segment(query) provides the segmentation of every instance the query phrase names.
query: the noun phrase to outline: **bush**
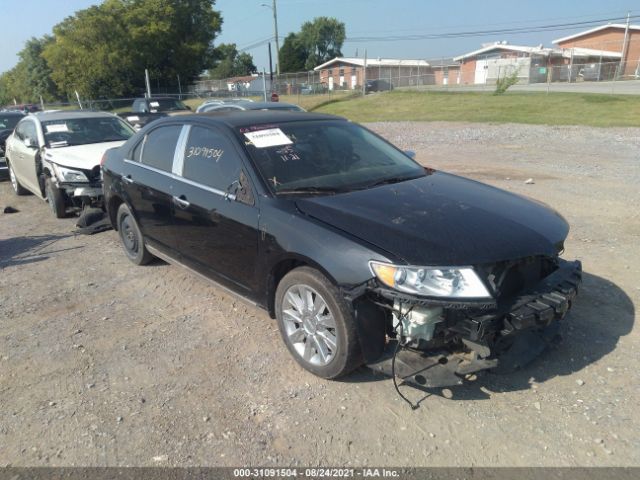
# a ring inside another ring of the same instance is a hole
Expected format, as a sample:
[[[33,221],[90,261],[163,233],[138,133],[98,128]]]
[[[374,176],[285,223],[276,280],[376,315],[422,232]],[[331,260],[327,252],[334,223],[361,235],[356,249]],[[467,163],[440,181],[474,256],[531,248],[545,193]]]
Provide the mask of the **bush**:
[[[496,83],[496,87],[494,93],[495,95],[499,95],[505,93],[509,87],[518,83],[518,79],[519,69],[516,69],[510,74],[504,76],[498,79]]]

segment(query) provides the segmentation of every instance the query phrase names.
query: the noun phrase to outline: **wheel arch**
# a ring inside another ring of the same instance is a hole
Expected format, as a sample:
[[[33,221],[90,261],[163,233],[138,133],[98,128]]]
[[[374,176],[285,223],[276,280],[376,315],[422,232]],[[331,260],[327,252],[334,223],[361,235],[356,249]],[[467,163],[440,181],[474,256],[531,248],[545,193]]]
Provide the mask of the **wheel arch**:
[[[271,318],[275,318],[275,295],[278,285],[284,276],[293,270],[300,267],[310,267],[316,269],[326,277],[331,283],[337,287],[339,286],[333,276],[322,266],[310,258],[300,255],[293,254],[278,260],[270,269],[268,275],[266,289],[267,299],[267,310]]]
[[[114,230],[118,231],[117,220],[117,213],[119,208],[121,204],[126,202],[118,195],[114,193],[109,199],[106,205],[105,205],[108,216],[111,224]]]

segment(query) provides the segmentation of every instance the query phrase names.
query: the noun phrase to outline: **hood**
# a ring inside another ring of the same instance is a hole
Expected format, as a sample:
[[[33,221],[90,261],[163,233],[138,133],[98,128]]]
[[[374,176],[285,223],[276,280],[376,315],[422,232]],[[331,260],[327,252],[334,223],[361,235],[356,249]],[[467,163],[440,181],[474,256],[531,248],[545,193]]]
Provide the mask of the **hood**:
[[[297,207],[304,213],[361,239],[413,265],[450,266],[477,265],[538,255],[554,256],[561,248],[569,228],[567,222],[557,213],[541,203],[477,182],[441,172],[434,172],[422,178],[338,195],[305,198],[296,200]]]
[[[65,147],[46,148],[44,158],[48,161],[71,168],[89,170],[100,164],[104,152],[109,149],[121,146],[125,141],[117,141],[113,142],[109,142],[81,145]]]

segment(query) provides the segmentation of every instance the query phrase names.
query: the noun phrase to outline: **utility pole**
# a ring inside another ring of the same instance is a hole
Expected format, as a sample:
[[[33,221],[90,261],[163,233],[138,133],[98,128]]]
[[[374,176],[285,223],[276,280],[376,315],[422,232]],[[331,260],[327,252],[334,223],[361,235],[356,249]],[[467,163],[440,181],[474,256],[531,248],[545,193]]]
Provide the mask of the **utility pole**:
[[[626,25],[623,43],[623,46],[621,54],[621,61],[619,69],[619,76],[624,76],[626,68],[626,58],[628,50],[629,37],[630,19],[630,12],[628,12]]]
[[[272,10],[273,8],[274,26],[275,35],[276,55],[276,73],[279,77],[280,73],[280,69],[279,48],[278,30],[277,17],[277,11],[276,0],[273,0],[273,5]]]
[[[146,93],[146,97],[149,98],[151,97],[151,92],[149,74],[148,69],[145,69],[145,77]]]
[[[363,81],[362,88],[362,95],[365,96],[366,94],[367,73],[367,51],[365,48],[364,55],[363,71],[362,80]]]

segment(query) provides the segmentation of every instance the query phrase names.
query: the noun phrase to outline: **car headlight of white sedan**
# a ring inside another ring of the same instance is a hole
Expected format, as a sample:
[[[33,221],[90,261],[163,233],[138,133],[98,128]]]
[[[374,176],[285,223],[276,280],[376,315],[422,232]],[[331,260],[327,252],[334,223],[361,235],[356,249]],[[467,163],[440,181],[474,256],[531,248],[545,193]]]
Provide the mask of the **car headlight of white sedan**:
[[[54,164],[52,164],[53,169],[59,181],[64,182],[89,182],[89,180],[83,172],[76,170],[71,169]]]
[[[482,298],[492,298],[490,293],[473,269],[468,267],[441,267],[401,266],[371,261],[369,263],[373,274],[385,285],[395,290],[405,293],[423,296],[461,299]]]

